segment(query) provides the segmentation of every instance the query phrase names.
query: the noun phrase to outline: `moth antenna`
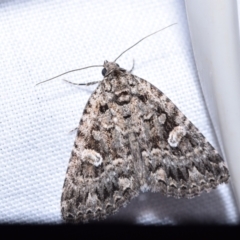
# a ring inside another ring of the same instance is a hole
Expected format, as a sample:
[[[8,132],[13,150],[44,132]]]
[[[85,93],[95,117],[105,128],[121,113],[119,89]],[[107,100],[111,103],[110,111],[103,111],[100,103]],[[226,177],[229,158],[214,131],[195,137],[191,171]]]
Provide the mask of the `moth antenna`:
[[[91,66],[85,67],[78,69],[71,70],[61,74],[54,77],[38,83],[34,86],[36,86],[40,84],[54,79],[69,73],[82,70],[85,69],[95,67],[103,67],[103,65],[93,65]]]
[[[155,32],[149,35],[148,35],[140,40],[136,43],[121,53],[114,61],[115,63],[116,61],[116,60],[120,58],[123,54],[132,48],[145,39],[161,31],[174,25],[178,23],[173,23],[175,24],[172,24]]]

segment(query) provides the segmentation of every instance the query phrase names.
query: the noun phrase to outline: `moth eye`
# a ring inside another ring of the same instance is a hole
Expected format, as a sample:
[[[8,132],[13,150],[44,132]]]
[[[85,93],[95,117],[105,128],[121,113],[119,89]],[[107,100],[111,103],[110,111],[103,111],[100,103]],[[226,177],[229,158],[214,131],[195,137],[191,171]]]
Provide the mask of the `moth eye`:
[[[102,71],[102,75],[105,76],[107,71],[106,68],[103,68]]]
[[[116,63],[116,66],[119,67],[119,64]]]

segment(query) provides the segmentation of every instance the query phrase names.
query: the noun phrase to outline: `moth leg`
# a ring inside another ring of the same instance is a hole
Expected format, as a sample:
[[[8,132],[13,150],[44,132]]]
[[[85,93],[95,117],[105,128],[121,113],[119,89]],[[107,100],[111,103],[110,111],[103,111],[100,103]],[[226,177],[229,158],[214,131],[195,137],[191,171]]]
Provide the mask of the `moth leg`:
[[[77,126],[76,128],[75,128],[68,132],[70,133],[67,134],[70,134],[79,129],[78,128]]]
[[[135,66],[135,62],[133,58],[133,64],[131,70],[130,69],[129,73],[133,73],[131,72],[133,71]]]
[[[71,84],[76,85],[86,85],[87,86],[96,84],[102,81],[97,81],[85,83],[74,83],[65,79],[62,79],[65,81]]]

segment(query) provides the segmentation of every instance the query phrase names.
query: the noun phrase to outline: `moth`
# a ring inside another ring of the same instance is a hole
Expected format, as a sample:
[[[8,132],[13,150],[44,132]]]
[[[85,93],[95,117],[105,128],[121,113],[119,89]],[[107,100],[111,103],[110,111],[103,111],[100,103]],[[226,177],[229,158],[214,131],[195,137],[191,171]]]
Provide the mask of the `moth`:
[[[218,153],[199,131],[166,95],[150,83],[145,80],[134,75],[129,71],[120,67],[116,61],[122,54],[144,39],[152,35],[150,34],[125,51],[113,62],[104,61],[102,73],[104,77],[100,82],[88,101],[79,124],[64,183],[61,201],[61,211],[63,219],[68,222],[87,222],[91,220],[99,220],[117,212],[120,208],[125,205],[141,191],[161,192],[167,196],[172,196],[176,198],[191,198],[197,196],[204,191],[208,192],[219,184],[228,182],[229,174],[227,167]],[[93,82],[86,85],[97,83]]]

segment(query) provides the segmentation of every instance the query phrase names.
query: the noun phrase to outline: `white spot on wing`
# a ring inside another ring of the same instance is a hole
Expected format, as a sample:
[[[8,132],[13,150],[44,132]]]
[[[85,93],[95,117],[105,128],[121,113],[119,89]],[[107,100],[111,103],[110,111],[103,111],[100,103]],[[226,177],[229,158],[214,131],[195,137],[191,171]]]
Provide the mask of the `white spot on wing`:
[[[102,164],[102,160],[103,160],[101,155],[97,152],[91,149],[85,149],[82,153],[82,160],[85,161],[86,161],[96,166],[97,167]]]
[[[181,126],[176,126],[170,133],[169,135],[168,142],[171,147],[177,147],[181,140],[186,134],[187,133],[185,127]]]

